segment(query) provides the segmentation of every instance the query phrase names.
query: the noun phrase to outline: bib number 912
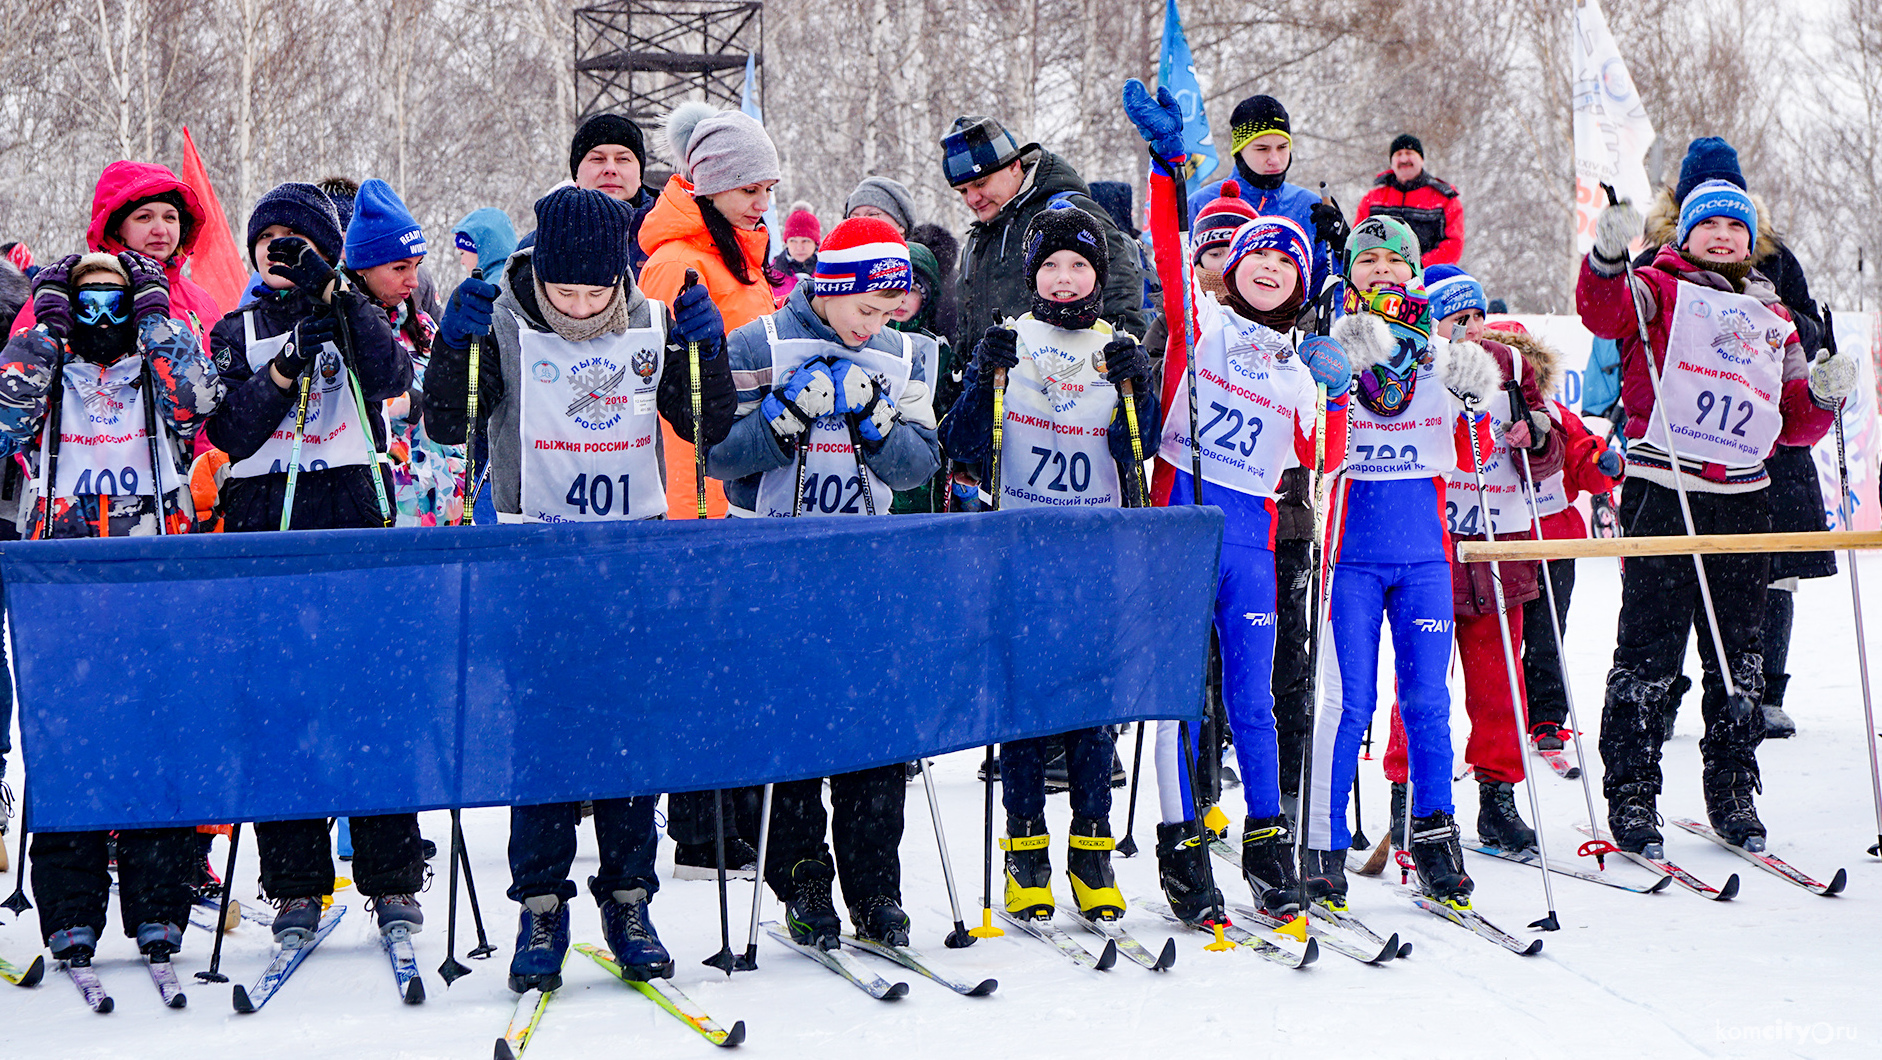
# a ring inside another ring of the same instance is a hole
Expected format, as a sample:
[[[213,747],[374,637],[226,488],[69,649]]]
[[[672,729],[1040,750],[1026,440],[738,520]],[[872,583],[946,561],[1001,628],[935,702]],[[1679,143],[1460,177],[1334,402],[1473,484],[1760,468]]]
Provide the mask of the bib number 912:
[[[614,508],[617,498],[613,479],[604,475],[590,476],[584,473],[576,475],[565,496],[565,503],[582,514],[586,515],[607,516]],[[619,486],[618,498],[624,513],[627,509],[630,495],[630,475],[623,474],[618,476]]]
[[[1736,423],[1730,423],[1734,410],[1734,400],[1730,395],[1722,393],[1716,395],[1710,391],[1702,391],[1697,395],[1696,402],[1698,413],[1694,424],[1702,426],[1706,425],[1708,418],[1716,408],[1718,412],[1717,428],[1722,431],[1728,430],[1734,436],[1745,437],[1745,427],[1755,411],[1753,403],[1749,399],[1736,402],[1736,407],[1743,414],[1738,416]]]

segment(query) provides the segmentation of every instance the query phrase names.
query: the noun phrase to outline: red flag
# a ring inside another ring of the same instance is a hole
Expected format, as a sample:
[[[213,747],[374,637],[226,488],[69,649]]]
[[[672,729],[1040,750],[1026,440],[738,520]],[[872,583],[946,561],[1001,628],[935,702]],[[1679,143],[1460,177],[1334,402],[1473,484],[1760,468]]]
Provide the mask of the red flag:
[[[203,231],[198,235],[189,266],[190,278],[208,292],[225,314],[234,311],[240,303],[249,278],[248,270],[232,236],[228,223],[188,128],[183,126],[184,154],[179,171],[180,179],[191,187],[205,213]]]

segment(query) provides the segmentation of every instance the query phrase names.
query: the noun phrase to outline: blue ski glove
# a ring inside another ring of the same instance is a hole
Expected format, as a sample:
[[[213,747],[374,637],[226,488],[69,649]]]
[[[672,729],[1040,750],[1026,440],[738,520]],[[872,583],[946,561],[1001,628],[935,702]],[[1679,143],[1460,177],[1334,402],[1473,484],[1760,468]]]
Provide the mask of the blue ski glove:
[[[770,426],[781,444],[792,444],[816,419],[835,413],[837,388],[828,361],[817,359],[801,365],[786,378],[781,389],[774,387],[761,402],[760,413]]]
[[[1339,342],[1327,336],[1313,335],[1304,339],[1297,348],[1297,354],[1308,368],[1316,383],[1325,385],[1329,399],[1343,395],[1350,389],[1353,373],[1349,362]]]
[[[288,236],[270,240],[268,247],[269,273],[289,280],[311,300],[323,300],[327,289],[336,276],[333,266],[324,260],[308,241],[298,236]]]
[[[878,447],[894,425],[896,418],[895,406],[876,379],[865,370],[845,359],[831,365],[831,374],[836,383],[836,412],[851,418],[864,442]]]
[[[473,277],[465,279],[452,294],[439,330],[444,345],[457,349],[467,349],[472,339],[486,336],[491,329],[494,302],[500,292],[497,286]]]
[[[722,347],[719,341],[725,334],[723,318],[711,299],[709,291],[702,283],[679,293],[673,304],[673,339],[682,344],[696,342],[700,344],[702,357],[709,358],[717,356]]]
[[[1625,466],[1625,461],[1618,449],[1610,448],[1604,450],[1596,460],[1596,469],[1603,475],[1611,479],[1621,479]]]
[[[1123,105],[1127,115],[1159,158],[1167,160],[1184,159],[1188,152],[1184,142],[1182,109],[1167,87],[1159,86],[1154,100],[1142,81],[1132,77],[1125,84],[1123,90]]]

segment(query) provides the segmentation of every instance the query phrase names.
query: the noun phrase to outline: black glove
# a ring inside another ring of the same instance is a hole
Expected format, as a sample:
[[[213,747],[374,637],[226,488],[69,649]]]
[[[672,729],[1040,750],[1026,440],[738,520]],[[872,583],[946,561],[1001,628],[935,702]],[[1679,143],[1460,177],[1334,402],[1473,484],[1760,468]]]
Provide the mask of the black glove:
[[[336,278],[333,266],[324,260],[305,239],[296,236],[274,238],[268,246],[269,273],[286,278],[311,299],[322,300],[327,287]]]
[[[1310,209],[1310,219],[1314,229],[1316,239],[1326,243],[1336,257],[1343,255],[1351,229],[1337,203],[1314,203]]]
[[[33,303],[36,321],[53,338],[59,340],[70,338],[75,322],[69,271],[80,261],[80,255],[69,255],[39,269],[33,281],[34,296]]]
[[[339,342],[338,320],[330,313],[320,313],[305,319],[296,326],[292,336],[270,363],[283,377],[293,380],[302,375],[318,356],[323,344]]]
[[[988,328],[976,346],[974,358],[982,385],[991,385],[994,370],[1009,370],[1018,364],[1016,332],[1012,329],[995,325]]]
[[[1108,342],[1103,351],[1106,378],[1115,387],[1126,381],[1133,382],[1137,393],[1143,393],[1150,377],[1150,362],[1147,353],[1135,339],[1128,335],[1121,335]]]

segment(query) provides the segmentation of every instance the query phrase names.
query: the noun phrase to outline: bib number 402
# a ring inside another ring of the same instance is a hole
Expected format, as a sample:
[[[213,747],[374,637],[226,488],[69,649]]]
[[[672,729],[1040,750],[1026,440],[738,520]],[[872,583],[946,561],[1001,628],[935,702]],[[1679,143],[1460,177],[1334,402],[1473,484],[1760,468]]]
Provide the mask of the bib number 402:
[[[590,476],[584,473],[576,475],[565,497],[565,503],[583,514],[606,516],[614,509],[617,496],[613,479],[603,475]],[[619,476],[619,497],[624,512],[630,496],[630,475],[624,474]]]

